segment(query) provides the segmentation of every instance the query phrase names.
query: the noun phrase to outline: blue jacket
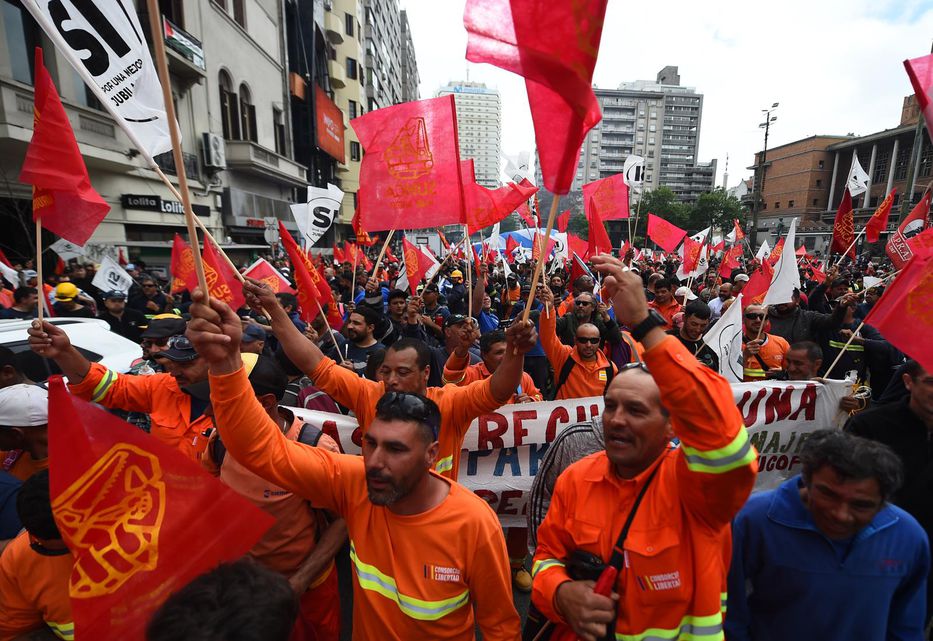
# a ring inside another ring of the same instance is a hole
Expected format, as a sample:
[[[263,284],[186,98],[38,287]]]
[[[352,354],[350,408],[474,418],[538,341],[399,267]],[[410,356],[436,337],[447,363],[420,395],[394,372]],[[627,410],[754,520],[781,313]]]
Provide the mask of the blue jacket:
[[[800,478],[798,474],[774,490],[753,495],[736,517],[733,528],[733,557],[729,578],[725,630],[728,641],[836,641],[922,641],[925,617],[927,576],[930,564],[929,544],[925,533],[912,516],[896,506],[888,504],[847,544],[834,543],[817,529],[798,492]]]

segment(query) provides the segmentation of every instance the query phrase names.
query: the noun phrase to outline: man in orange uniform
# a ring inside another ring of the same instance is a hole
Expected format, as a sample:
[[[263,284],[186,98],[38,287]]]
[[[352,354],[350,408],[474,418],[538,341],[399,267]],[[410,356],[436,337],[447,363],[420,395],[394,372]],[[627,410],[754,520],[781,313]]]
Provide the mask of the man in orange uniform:
[[[188,334],[210,366],[211,399],[221,437],[232,456],[252,472],[308,499],[313,505],[336,512],[347,520],[354,574],[354,638],[361,640],[473,640],[476,624],[486,641],[518,641],[520,620],[511,600],[505,547],[498,521],[488,504],[462,486],[432,471],[441,448],[437,433],[442,427],[438,405],[424,396],[406,392],[387,392],[378,401],[362,440],[363,457],[337,454],[289,441],[249,392],[249,384],[238,350],[241,331],[240,319],[226,304],[213,298],[207,307],[202,293],[195,289]],[[509,350],[522,351],[530,348],[535,336],[531,330],[531,341],[510,341]]]
[[[743,328],[744,381],[757,381],[764,380],[771,375],[778,374],[783,370],[785,357],[789,349],[789,343],[782,337],[765,332],[761,329],[766,316],[766,306],[752,304],[747,306],[744,311]]]
[[[576,328],[575,337],[576,346],[572,347],[562,344],[556,333],[557,314],[554,309],[552,292],[547,287],[539,291],[539,300],[545,305],[539,317],[540,336],[541,344],[554,371],[555,381],[554,399],[558,400],[596,396],[602,396],[616,372],[616,367],[599,348],[602,339],[598,327],[589,323],[583,323]]]
[[[655,310],[666,319],[667,323],[664,330],[669,330],[674,328],[673,320],[675,315],[679,313],[682,309],[681,304],[677,301],[673,295],[673,291],[676,281],[662,278],[655,283],[654,296],[654,300],[648,303],[649,308]]]
[[[276,519],[275,523],[249,551],[249,555],[263,565],[285,576],[299,598],[300,605],[299,614],[291,641],[338,641],[340,636],[339,592],[334,557],[346,539],[346,526],[343,519],[330,519],[323,511],[313,509],[308,500],[254,474],[227,452],[215,433],[208,451],[223,483]],[[289,440],[339,453],[339,447],[331,437],[303,423],[290,411],[279,405],[288,384],[288,377],[273,358],[242,352],[241,356],[252,392],[264,411]],[[210,403],[210,388],[208,380],[188,387],[191,396]],[[213,417],[213,408],[209,406],[205,413]]]
[[[0,469],[21,480],[25,480],[38,471],[48,469],[48,392],[43,388],[36,385],[21,383],[0,388]]]
[[[689,639],[693,641],[721,641],[726,579],[731,552],[730,523],[750,493],[757,471],[757,454],[751,445],[727,381],[701,364],[672,336],[664,335],[665,318],[649,310],[640,279],[611,256],[594,257],[595,268],[606,275],[617,318],[633,329],[633,336],[645,345],[645,365],[633,365],[616,377],[606,394],[602,420],[606,448],[573,464],[558,478],[548,513],[538,531],[538,546],[534,559],[533,603],[551,620],[568,625],[582,640],[594,641],[609,632],[626,639]],[[651,478],[623,545],[625,558],[609,597],[595,593],[593,581],[571,579],[567,566],[573,552],[586,552],[608,561],[637,495]],[[679,449],[669,447],[673,435],[682,441]]]
[[[50,503],[48,470],[33,475],[24,482],[17,498],[17,511],[25,530],[18,535],[0,555],[0,641],[12,641],[29,632],[48,628],[58,637],[67,641],[74,640],[74,627],[68,586],[74,563],[73,558],[62,539],[54,520]]]
[[[377,371],[378,382],[362,379],[324,355],[319,348],[295,328],[269,288],[259,281],[248,279],[244,286],[247,303],[257,309],[261,306],[271,317],[271,326],[290,360],[337,402],[353,410],[364,436],[373,419],[376,403],[388,391],[413,392],[429,398],[440,407],[442,419],[439,436],[440,450],[436,471],[454,480],[458,477],[460,454],[465,433],[474,418],[493,411],[509,401],[522,380],[523,353],[534,344],[535,334],[531,325],[514,324],[507,332],[510,342],[522,345],[520,352],[508,351],[496,371],[490,378],[462,387],[426,387],[430,372],[430,349],[418,339],[402,338],[387,349],[383,363]]]
[[[40,330],[34,326],[28,330],[30,346],[37,354],[54,360],[68,379],[70,391],[78,397],[110,408],[147,413],[151,418],[151,435],[196,461],[201,459],[213,429],[210,418],[203,413],[207,403],[195,400],[181,388],[207,379],[207,364],[202,360],[184,335],[174,336],[169,339],[167,348],[153,355],[165,366],[168,373],[145,376],[126,376],[110,370],[98,363],[91,363],[73,346],[63,330],[45,321]]]

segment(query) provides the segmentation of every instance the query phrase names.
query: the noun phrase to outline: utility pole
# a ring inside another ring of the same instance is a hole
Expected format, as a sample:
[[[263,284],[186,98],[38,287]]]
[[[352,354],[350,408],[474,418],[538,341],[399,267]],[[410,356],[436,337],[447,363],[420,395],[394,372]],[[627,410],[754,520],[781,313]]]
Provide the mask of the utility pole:
[[[764,148],[761,155],[760,162],[755,166],[755,170],[760,169],[760,178],[757,170],[756,173],[756,192],[754,200],[752,229],[750,231],[750,235],[751,239],[750,243],[752,248],[757,248],[757,241],[758,219],[762,201],[762,197],[764,189],[769,130],[771,122],[776,121],[777,117],[770,114],[779,107],[779,102],[774,102],[770,108],[761,110],[765,115],[765,121],[759,124],[759,128],[764,128]]]

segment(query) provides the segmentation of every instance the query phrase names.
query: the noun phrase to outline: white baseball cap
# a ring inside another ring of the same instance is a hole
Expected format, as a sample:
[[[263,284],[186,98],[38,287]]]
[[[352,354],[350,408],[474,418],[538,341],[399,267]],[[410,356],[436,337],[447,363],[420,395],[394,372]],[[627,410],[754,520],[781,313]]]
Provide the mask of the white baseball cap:
[[[686,296],[686,300],[696,300],[697,296],[688,288],[686,286],[682,286],[677,289],[675,293],[675,297],[681,297]]]
[[[747,274],[742,273],[735,275],[734,282],[747,282],[751,279],[750,278]]]
[[[0,389],[0,427],[34,427],[48,424],[48,391],[36,385],[26,384],[16,384]]]

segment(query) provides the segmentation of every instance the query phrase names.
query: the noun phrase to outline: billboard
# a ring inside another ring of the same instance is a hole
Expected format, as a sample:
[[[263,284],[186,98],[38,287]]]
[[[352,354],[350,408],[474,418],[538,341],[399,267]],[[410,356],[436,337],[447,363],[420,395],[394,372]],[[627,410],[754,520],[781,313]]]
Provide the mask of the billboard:
[[[345,163],[344,125],[342,112],[320,87],[315,86],[316,142],[318,147],[341,163]]]

